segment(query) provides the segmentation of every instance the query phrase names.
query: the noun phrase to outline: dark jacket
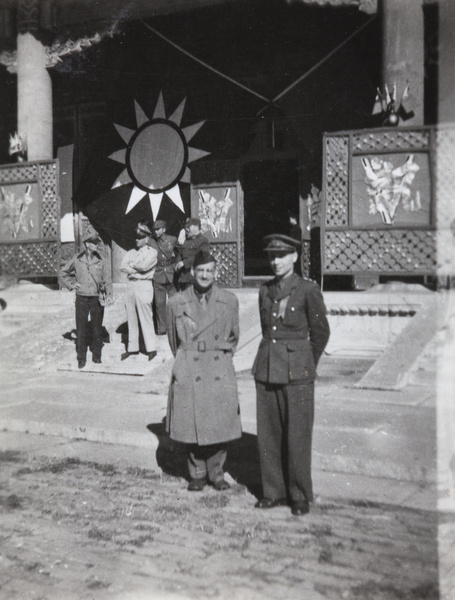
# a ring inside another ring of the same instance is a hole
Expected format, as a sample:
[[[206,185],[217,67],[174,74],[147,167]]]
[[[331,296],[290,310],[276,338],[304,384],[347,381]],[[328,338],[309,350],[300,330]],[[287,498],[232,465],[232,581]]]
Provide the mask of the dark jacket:
[[[97,251],[90,257],[85,251],[73,256],[60,270],[60,277],[61,281],[68,289],[72,290],[76,289],[76,294],[82,296],[98,296],[99,284],[104,283],[108,299],[112,297],[112,283],[110,266],[107,260]],[[78,288],[75,284],[79,284]]]
[[[278,281],[274,279],[262,285],[259,294],[259,304],[261,324],[263,336],[253,367],[254,378],[258,381],[284,385],[297,382],[314,381],[316,374],[316,366],[329,338],[330,333],[324,302],[319,288],[316,283],[294,274],[282,281],[282,289]]]
[[[154,279],[157,283],[165,283],[173,281],[176,258],[176,253],[175,248],[177,241],[176,237],[164,234],[159,239],[155,239],[154,244],[158,251],[158,260],[155,272]]]
[[[177,441],[202,445],[216,444],[239,438],[241,434],[241,427],[236,378],[233,363],[233,354],[238,343],[239,329],[238,301],[235,295],[214,286],[206,307],[203,311],[192,287],[170,298],[167,307],[167,330],[170,347],[175,357],[169,394],[167,417],[167,428],[171,438]]]
[[[184,265],[179,274],[179,283],[188,283],[194,281],[190,271],[196,255],[199,251],[210,252],[210,245],[208,240],[201,233],[194,238],[185,240],[183,245],[176,246],[177,258],[177,262],[182,261]]]

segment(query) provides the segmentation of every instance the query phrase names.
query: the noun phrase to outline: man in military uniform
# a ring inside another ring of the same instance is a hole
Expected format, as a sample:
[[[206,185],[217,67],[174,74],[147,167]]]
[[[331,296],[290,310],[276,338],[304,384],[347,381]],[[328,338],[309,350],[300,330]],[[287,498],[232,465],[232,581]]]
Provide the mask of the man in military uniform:
[[[174,275],[176,258],[175,249],[177,238],[166,234],[166,229],[167,223],[163,220],[156,220],[153,226],[154,239],[158,253],[158,260],[153,280],[154,290],[154,302],[156,326],[156,331],[158,335],[164,335],[166,332],[166,304],[167,296],[172,297],[176,292],[174,284]]]
[[[285,235],[273,234],[264,238],[271,268],[275,277],[261,286],[259,294],[260,317],[263,336],[253,367],[257,396],[257,429],[263,492],[263,498],[256,503],[256,508],[265,509],[290,503],[293,516],[300,516],[309,512],[309,504],[313,499],[311,471],[311,454],[314,413],[314,383],[317,363],[328,341],[330,332],[323,298],[318,286],[309,279],[300,277],[294,273],[294,265],[298,259],[299,241]]]
[[[226,459],[228,442],[241,437],[240,413],[236,378],[233,363],[233,354],[237,346],[239,335],[238,299],[235,295],[215,286],[216,261],[212,255],[201,252],[195,257],[193,269],[195,280],[194,285],[169,299],[167,307],[167,330],[170,347],[175,357],[172,373],[166,423],[171,439],[187,444],[187,457],[190,479],[188,491],[201,491],[208,482],[218,491],[227,490],[229,485],[224,478],[223,466]]]
[[[183,291],[194,283],[194,278],[191,270],[193,266],[193,262],[195,257],[198,252],[210,252],[210,244],[206,237],[201,234],[201,221],[197,218],[188,218],[185,223],[185,233],[186,239],[182,245],[176,247],[178,257],[175,268],[178,273],[178,285],[179,291]]]

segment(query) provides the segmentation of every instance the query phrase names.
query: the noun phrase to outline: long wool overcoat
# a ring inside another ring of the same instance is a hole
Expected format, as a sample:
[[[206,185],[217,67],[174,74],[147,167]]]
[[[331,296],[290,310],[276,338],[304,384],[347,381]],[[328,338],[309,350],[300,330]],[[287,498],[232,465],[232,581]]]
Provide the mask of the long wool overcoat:
[[[232,358],[238,342],[239,331],[238,301],[235,295],[213,286],[207,306],[203,309],[192,287],[170,298],[167,307],[167,328],[170,347],[175,357],[170,384],[167,417],[167,429],[172,439],[181,442],[202,445],[210,445],[229,441],[241,437],[241,426],[236,377]]]

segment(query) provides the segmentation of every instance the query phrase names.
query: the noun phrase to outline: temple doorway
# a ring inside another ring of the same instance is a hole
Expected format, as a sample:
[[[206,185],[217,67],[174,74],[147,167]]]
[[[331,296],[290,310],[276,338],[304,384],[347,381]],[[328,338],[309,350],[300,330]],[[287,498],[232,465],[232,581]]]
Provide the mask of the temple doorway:
[[[246,163],[243,168],[242,186],[244,194],[244,251],[245,269],[244,273],[246,277],[253,277],[270,275],[267,257],[263,251],[263,237],[271,233],[288,233],[290,213],[299,214],[299,165],[297,159],[287,160],[262,160]]]

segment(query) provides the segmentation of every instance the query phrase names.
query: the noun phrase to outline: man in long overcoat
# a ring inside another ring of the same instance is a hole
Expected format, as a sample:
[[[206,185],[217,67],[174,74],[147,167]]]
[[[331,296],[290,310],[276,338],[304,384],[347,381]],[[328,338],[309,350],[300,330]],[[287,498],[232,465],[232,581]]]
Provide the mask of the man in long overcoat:
[[[312,435],[314,418],[314,383],[317,363],[328,341],[330,334],[323,297],[317,284],[294,273],[294,266],[298,258],[299,241],[285,235],[273,234],[264,238],[271,268],[275,277],[260,288],[259,297],[260,317],[263,336],[253,367],[257,393],[257,430],[261,472],[264,496],[256,503],[257,508],[265,509],[290,503],[293,515],[300,516],[309,512],[309,504],[313,499],[311,468]]]
[[[167,416],[167,429],[172,440],[187,444],[187,459],[190,478],[188,491],[201,491],[206,483],[211,483],[218,492],[229,488],[229,484],[225,481],[223,468],[227,453],[227,443],[242,436],[236,377],[232,360],[239,336],[238,300],[234,294],[225,291],[214,285],[216,261],[210,254],[202,252],[196,256],[193,267],[194,285],[170,298],[167,307],[167,330],[170,346],[175,358],[170,385]]]

